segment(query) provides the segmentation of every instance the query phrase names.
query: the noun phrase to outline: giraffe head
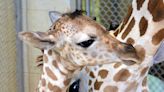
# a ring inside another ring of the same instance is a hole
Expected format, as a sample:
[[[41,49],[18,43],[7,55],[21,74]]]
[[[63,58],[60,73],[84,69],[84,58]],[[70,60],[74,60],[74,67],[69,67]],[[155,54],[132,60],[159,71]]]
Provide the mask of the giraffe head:
[[[70,62],[79,66],[90,65],[101,64],[117,62],[128,61],[139,63],[139,59],[137,54],[135,48],[131,45],[124,43],[121,42],[109,35],[104,27],[97,23],[95,21],[84,15],[79,11],[76,11],[72,13],[63,14],[59,17],[58,18],[51,27],[49,31],[45,32],[22,32],[18,35],[22,40],[40,49],[46,49],[51,50],[55,53],[56,53],[66,60]]]

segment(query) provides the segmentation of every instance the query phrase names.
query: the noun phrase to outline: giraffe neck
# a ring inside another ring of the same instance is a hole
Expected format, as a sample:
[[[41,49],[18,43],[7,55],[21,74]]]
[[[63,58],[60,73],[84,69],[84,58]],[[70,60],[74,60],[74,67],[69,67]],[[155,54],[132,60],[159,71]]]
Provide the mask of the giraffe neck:
[[[164,25],[163,27],[164,21],[164,4],[163,0],[133,0],[132,5],[129,9],[128,15],[127,15],[125,19],[122,23],[119,28],[114,34],[116,37],[118,39],[122,41],[127,42],[134,45],[138,45],[142,46],[145,50],[145,54],[148,55],[154,55],[154,54],[159,46],[160,42],[164,39]],[[144,48],[145,47],[147,48]]]
[[[43,67],[43,72],[41,76],[41,78],[39,82],[38,88],[39,92],[66,92],[66,90],[67,90],[72,78],[70,77],[72,77],[75,70],[73,69],[75,69],[73,65],[67,64],[66,65],[63,59],[62,59],[51,51],[52,50],[46,50],[44,51],[43,62],[44,60]],[[69,65],[69,68],[68,66]]]
[[[116,64],[106,64],[102,66],[95,66],[98,67],[96,71],[94,66],[88,66],[89,70],[90,70],[88,74],[89,77],[87,81],[88,81],[88,91],[86,92],[110,92],[108,91],[112,90],[112,92],[143,92],[143,90],[148,90],[147,83],[147,75],[149,67],[145,66],[146,67],[140,67],[133,65],[135,66],[127,66],[124,64],[118,63],[114,63]]]

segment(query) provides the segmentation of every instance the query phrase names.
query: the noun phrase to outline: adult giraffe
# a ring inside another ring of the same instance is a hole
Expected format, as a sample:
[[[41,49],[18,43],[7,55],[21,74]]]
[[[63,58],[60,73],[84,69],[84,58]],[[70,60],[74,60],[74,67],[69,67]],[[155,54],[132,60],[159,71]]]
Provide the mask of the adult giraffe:
[[[164,38],[164,1],[162,0],[133,0],[131,6],[130,6],[128,14],[120,26],[114,33],[112,32],[110,33],[119,40],[133,45],[136,49],[141,49],[138,52],[143,60],[144,61],[140,64],[131,63],[131,65],[128,61],[127,64],[123,63],[119,63],[107,64],[99,66],[88,66],[86,69],[87,72],[83,72],[84,74],[88,74],[87,78],[85,78],[87,83],[89,84],[88,89],[85,85],[87,91],[90,92],[148,92],[147,82],[147,74],[149,69],[152,64],[152,61],[153,57]],[[84,85],[80,84],[80,88],[79,91],[81,92],[85,89]],[[162,59],[158,56],[154,58],[154,61]],[[164,52],[160,51],[159,54],[164,54]]]

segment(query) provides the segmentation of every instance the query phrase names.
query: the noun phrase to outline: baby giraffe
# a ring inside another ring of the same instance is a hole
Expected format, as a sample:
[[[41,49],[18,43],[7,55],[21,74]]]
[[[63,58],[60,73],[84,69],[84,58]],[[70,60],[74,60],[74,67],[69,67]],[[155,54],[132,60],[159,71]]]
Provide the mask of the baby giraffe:
[[[44,56],[43,61],[43,68],[42,66],[43,72],[41,78],[38,85],[37,92],[66,92],[68,88],[71,83],[71,80],[74,76],[77,73],[85,66],[90,65],[94,65],[107,64],[117,62],[128,61],[132,61],[137,63],[141,63],[141,60],[136,52],[137,52],[135,48],[131,45],[126,44],[119,41],[111,36],[107,34],[107,32],[105,28],[88,17],[84,15],[83,16],[81,11],[76,11],[72,13],[67,13],[60,16],[59,17],[55,23],[50,27],[49,31],[45,32],[23,32],[19,33],[19,36],[24,42],[29,44],[37,48],[42,49],[43,49]]]

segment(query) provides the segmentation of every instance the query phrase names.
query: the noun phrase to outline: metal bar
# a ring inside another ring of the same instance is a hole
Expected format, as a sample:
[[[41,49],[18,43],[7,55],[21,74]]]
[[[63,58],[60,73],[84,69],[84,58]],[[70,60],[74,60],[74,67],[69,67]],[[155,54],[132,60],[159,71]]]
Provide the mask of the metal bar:
[[[16,53],[17,55],[16,59],[17,57],[16,62],[17,63],[16,70],[17,85],[17,86],[18,90],[17,88],[18,92],[24,92],[24,75],[23,71],[24,73],[23,62],[23,47],[22,42],[18,39],[18,35],[16,38]],[[20,32],[21,30],[22,32],[22,3],[21,5],[22,1],[20,0],[14,0],[15,4],[15,8],[16,14],[15,13],[16,21],[16,33]]]
[[[90,16],[90,0],[86,0],[86,13],[87,11],[86,15],[89,16]]]
[[[81,10],[82,8],[82,0],[76,0],[76,9]]]
[[[95,17],[95,0],[92,0],[92,11],[91,9],[92,13],[92,17]]]

